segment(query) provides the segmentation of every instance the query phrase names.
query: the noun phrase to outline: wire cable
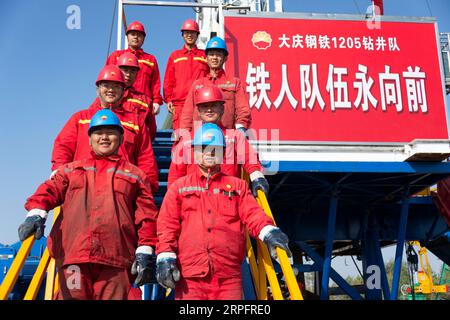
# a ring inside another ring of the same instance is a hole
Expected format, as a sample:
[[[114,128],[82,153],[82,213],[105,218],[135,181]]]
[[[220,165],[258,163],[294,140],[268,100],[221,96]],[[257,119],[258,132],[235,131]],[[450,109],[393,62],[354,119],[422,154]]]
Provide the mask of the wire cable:
[[[358,4],[356,0],[353,0],[354,3],[357,10],[359,14],[362,14]]]
[[[364,279],[364,277],[362,273],[357,265],[356,261],[354,260],[353,256],[350,256],[356,268],[362,279]]]
[[[112,37],[112,33],[114,25],[115,16],[117,7],[118,0],[116,0],[115,3],[114,10],[113,12],[111,25],[110,30],[108,45],[107,56],[106,54],[106,59],[108,59],[110,51],[111,41]]]
[[[426,3],[431,17],[432,16],[433,16],[430,3],[429,0],[426,0]]]

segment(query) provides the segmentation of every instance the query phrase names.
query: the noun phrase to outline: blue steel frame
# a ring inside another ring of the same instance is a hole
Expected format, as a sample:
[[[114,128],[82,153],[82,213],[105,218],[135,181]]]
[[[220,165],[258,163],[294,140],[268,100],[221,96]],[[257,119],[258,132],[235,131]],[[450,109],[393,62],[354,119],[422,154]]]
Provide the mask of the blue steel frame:
[[[299,270],[320,270],[322,273],[320,299],[329,299],[329,279],[333,279],[343,291],[353,299],[362,300],[361,295],[342,278],[331,266],[332,253],[335,234],[335,227],[338,208],[338,201],[342,191],[340,184],[353,174],[362,174],[367,173],[372,174],[372,180],[368,183],[390,183],[389,178],[385,178],[384,174],[392,173],[399,174],[399,179],[405,177],[404,182],[394,181],[390,189],[382,190],[367,190],[368,196],[372,191],[372,198],[374,202],[387,196],[401,196],[401,209],[397,233],[397,240],[392,287],[390,291],[380,245],[378,231],[378,227],[369,215],[362,240],[362,253],[365,281],[370,274],[366,274],[366,265],[378,265],[381,275],[381,287],[370,290],[366,287],[365,299],[382,299],[383,294],[384,299],[393,300],[397,299],[405,238],[410,204],[410,196],[425,184],[430,186],[450,174],[450,163],[434,162],[348,162],[280,161],[278,171],[286,174],[274,188],[270,194],[270,199],[279,194],[280,188],[292,173],[300,173],[312,181],[320,183],[329,197],[328,217],[324,257],[319,254],[304,241],[296,241],[302,251],[314,261],[314,266],[299,265]],[[336,181],[329,181],[313,174],[334,173],[343,175]],[[301,185],[306,191],[317,187],[313,183]],[[292,199],[300,195],[294,190]],[[347,185],[345,190],[350,191],[352,187]],[[410,185],[415,185],[415,190],[411,190]],[[282,195],[289,196],[289,190]],[[380,178],[376,178],[376,174],[380,174]],[[358,198],[352,200],[358,203]],[[361,189],[359,185],[354,187]]]

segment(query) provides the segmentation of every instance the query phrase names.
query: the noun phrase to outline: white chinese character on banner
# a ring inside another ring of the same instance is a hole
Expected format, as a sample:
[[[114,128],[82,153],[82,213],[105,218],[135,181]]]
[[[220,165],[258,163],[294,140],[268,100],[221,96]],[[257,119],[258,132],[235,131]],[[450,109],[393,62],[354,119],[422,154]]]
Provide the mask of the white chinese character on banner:
[[[307,48],[312,48],[316,49],[317,47],[317,37],[314,35],[306,35],[305,40],[305,41]]]
[[[387,44],[386,43],[386,39],[385,41],[384,37],[379,36],[378,38],[377,36],[376,43],[376,50],[379,51],[384,51]]]
[[[374,45],[372,37],[365,37],[364,35],[363,40],[363,45],[365,50],[369,50],[370,51],[374,50]]]
[[[320,35],[318,40],[320,49],[330,49],[330,40],[328,36],[327,35],[321,36],[323,35]]]
[[[285,95],[287,96],[290,103],[294,109],[296,109],[298,102],[293,96],[290,90],[288,81],[287,72],[287,66],[286,64],[282,64],[282,82],[280,92],[277,98],[274,102],[274,106],[278,109]]]
[[[388,37],[389,51],[400,51],[400,49],[397,44],[397,38],[395,37],[390,37],[389,39]]]
[[[296,47],[304,48],[303,43],[303,36],[297,34],[292,37],[292,48],[298,48]]]
[[[368,102],[370,101],[371,104],[375,109],[378,103],[378,102],[373,96],[370,91],[374,81],[370,76],[367,79],[367,67],[359,64],[358,67],[358,73],[356,73],[355,78],[360,81],[354,81],[354,88],[358,89],[357,97],[353,105],[357,108],[361,105],[364,112],[369,111],[369,106]],[[361,103],[362,100],[362,105]]]
[[[394,104],[398,113],[402,111],[402,100],[400,84],[399,74],[394,73],[390,73],[390,66],[385,66],[385,73],[379,73],[379,82],[380,86],[381,98],[382,110],[386,112],[387,105]]]
[[[342,81],[342,76],[347,74],[347,68],[336,68],[330,63],[326,89],[330,94],[331,110],[334,111],[338,108],[351,108],[351,104],[348,100],[348,92],[347,83]],[[334,80],[334,75],[336,75],[338,79]],[[337,95],[335,97],[335,90],[337,91]]]
[[[420,67],[415,66],[414,71],[410,65],[405,73],[403,71],[403,77],[405,78],[407,95],[408,103],[408,110],[411,112],[418,112],[420,106],[421,111],[425,113],[428,111],[427,106],[427,101],[425,87],[425,81],[424,81],[426,77],[425,73],[420,71]]]
[[[312,68],[308,65],[300,65],[300,84],[301,90],[302,108],[306,110],[306,100],[309,99],[308,106],[312,111],[314,106],[316,100],[317,100],[321,109],[324,110],[325,104],[320,93],[317,78],[317,65],[312,63]],[[310,68],[312,75],[312,86],[310,80]]]
[[[268,97],[266,91],[270,89],[270,85],[264,81],[269,78],[269,72],[265,70],[265,63],[261,63],[259,67],[254,68],[251,62],[250,64],[249,62],[246,80],[247,85],[246,90],[249,94],[250,98],[249,103],[251,109],[254,105],[259,110],[263,101],[269,109],[271,105],[271,102]],[[259,96],[255,93],[260,92]]]
[[[283,34],[282,37],[278,38],[281,42],[281,45],[280,43],[279,48],[281,48],[285,46],[285,47],[290,48],[290,46],[288,42],[290,39],[288,36],[287,38],[285,34]]]

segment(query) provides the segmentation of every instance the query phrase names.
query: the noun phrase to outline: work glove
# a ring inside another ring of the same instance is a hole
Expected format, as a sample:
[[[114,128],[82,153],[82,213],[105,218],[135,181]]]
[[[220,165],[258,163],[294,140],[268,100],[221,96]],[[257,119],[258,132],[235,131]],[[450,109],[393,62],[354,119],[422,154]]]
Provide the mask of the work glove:
[[[157,261],[156,269],[157,279],[158,283],[165,288],[169,288],[174,289],[175,287],[175,282],[180,281],[180,272],[177,267],[175,258],[163,258]]]
[[[173,104],[172,102],[168,102],[166,106],[167,106],[168,112],[173,114],[173,110],[174,110]]]
[[[271,257],[276,260],[277,259],[277,255],[276,250],[277,247],[286,251],[288,257],[292,257],[292,254],[288,246],[289,240],[286,234],[285,234],[278,228],[273,228],[265,235],[263,240],[264,242],[268,247]]]
[[[134,282],[137,286],[141,286],[148,283],[156,283],[155,271],[156,259],[156,254],[140,253],[135,253],[135,259],[132,265],[131,270],[132,275],[137,275]]]
[[[267,181],[264,177],[260,177],[252,181],[251,182],[251,186],[253,195],[256,197],[257,197],[257,190],[259,190],[263,191],[266,196],[267,197],[268,197],[269,189],[269,185]]]
[[[28,216],[25,220],[25,222],[20,225],[18,229],[18,233],[20,241],[23,241],[28,238],[28,237],[34,233],[36,240],[37,240],[41,239],[44,234],[45,224],[46,219],[38,215],[34,215],[32,216]]]
[[[155,115],[159,114],[160,110],[160,105],[157,103],[153,103],[153,114]]]
[[[245,135],[246,135],[247,131],[247,129],[245,127],[241,126],[235,128],[240,131]]]

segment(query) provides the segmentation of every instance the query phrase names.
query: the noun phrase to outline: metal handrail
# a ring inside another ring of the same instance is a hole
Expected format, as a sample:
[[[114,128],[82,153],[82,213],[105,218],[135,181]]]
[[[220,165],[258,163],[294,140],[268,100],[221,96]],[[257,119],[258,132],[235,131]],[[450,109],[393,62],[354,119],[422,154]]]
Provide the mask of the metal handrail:
[[[30,252],[35,241],[34,234],[23,241],[21,246],[13,262],[0,287],[0,300],[7,300],[9,295],[14,287],[15,283],[16,283],[20,273]]]
[[[286,251],[278,248],[276,250],[281,268],[292,300],[304,300],[302,295],[297,281],[291,265],[288,258]],[[257,198],[258,202],[261,206],[266,214],[272,219],[275,225],[275,221],[269,205],[266,196],[261,190],[257,190]]]
[[[55,260],[49,256],[48,248],[46,248],[42,256],[35,272],[24,297],[24,300],[34,300],[36,297],[43,280],[45,271],[47,271],[47,278],[45,296],[46,300],[52,300],[58,286],[58,276],[55,277]],[[7,300],[16,283],[22,269],[35,241],[35,236],[33,234],[23,241],[21,246],[13,262],[0,287],[0,300]],[[53,225],[60,214],[60,207],[54,208]]]

